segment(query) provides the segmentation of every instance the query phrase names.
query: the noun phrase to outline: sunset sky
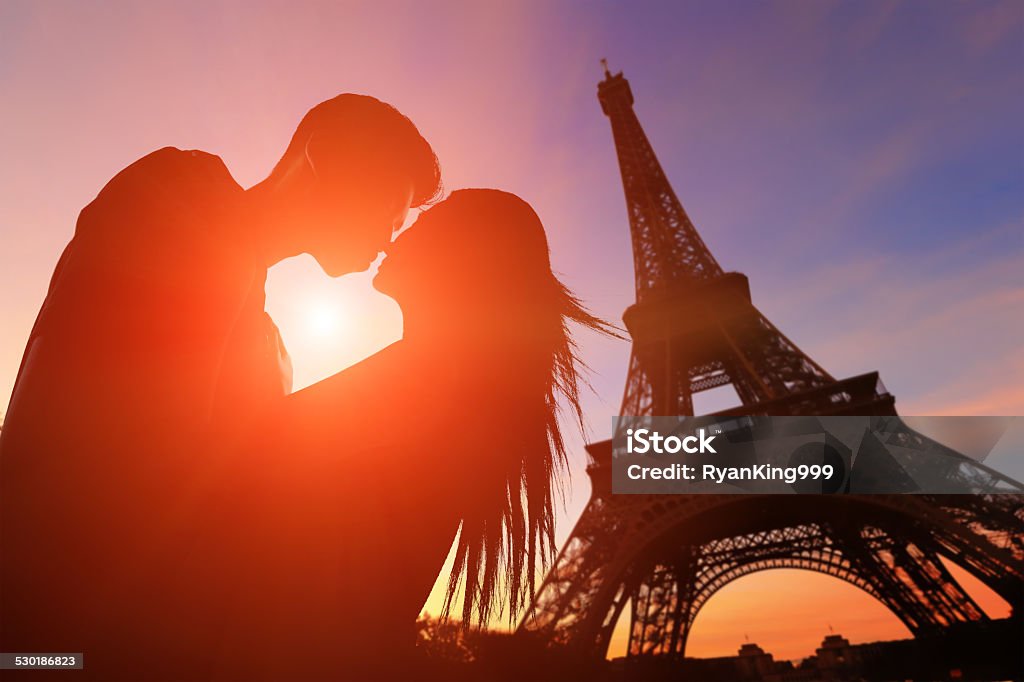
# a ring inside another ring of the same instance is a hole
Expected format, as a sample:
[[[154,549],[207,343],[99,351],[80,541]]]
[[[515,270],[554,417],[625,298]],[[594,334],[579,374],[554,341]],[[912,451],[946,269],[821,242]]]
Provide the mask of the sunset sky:
[[[77,214],[119,169],[162,145],[218,153],[245,188],[268,174],[306,109],[342,91],[362,92],[389,101],[413,119],[440,155],[446,187],[487,186],[513,191],[532,203],[547,227],[554,268],[596,313],[615,321],[634,298],[628,226],[610,128],[595,98],[602,56],[630,80],[641,120],[684,206],[723,267],[749,275],[755,304],[785,333],[838,378],[878,369],[903,414],[1024,414],[1024,3],[1016,2],[692,2],[180,2],[96,3],[5,0],[0,6],[0,291],[0,407],[5,406],[29,331],[57,257],[72,234]],[[861,592],[828,577],[787,571],[752,575],[724,588],[698,617],[688,654],[702,656],[733,654],[746,635],[780,659],[811,654],[831,626],[855,642],[907,636],[897,619]],[[399,337],[398,306],[370,289],[370,273],[330,280],[305,256],[275,266],[267,282],[268,306],[293,357],[297,388],[331,375]],[[608,437],[624,384],[629,344],[585,336],[581,340],[597,394],[585,399],[594,439]],[[559,524],[559,539],[566,537],[589,496],[581,438],[574,436],[572,492]],[[437,589],[427,610],[439,610]]]

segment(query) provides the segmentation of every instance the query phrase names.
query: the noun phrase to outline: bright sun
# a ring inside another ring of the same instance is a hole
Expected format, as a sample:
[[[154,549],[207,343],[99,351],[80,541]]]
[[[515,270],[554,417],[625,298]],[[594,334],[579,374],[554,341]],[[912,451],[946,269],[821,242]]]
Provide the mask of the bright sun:
[[[339,331],[341,320],[341,312],[337,303],[325,301],[315,301],[308,306],[307,317],[307,327],[312,338],[319,339],[324,339],[335,336]]]

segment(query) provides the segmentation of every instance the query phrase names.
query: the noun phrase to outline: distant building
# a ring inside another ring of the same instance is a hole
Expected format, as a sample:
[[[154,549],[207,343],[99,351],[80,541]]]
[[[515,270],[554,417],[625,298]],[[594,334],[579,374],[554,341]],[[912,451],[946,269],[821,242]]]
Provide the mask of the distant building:
[[[861,660],[861,655],[859,649],[852,646],[848,640],[839,634],[831,634],[826,636],[821,645],[816,651],[819,669],[825,670],[859,664]]]
[[[1019,616],[989,622],[957,624],[932,635],[911,639],[853,644],[840,634],[828,634],[814,653],[795,665],[789,661],[777,661],[755,643],[744,643],[736,655],[710,658],[681,658],[674,656],[637,656],[612,660],[613,680],[668,680],[693,679],[705,682],[833,682],[868,679],[921,681],[943,679],[1024,679],[1024,641],[1020,636],[1023,623]]]
[[[847,639],[839,634],[830,634],[825,637],[821,646],[815,651],[816,667],[821,673],[824,679],[835,679],[841,677],[843,673],[859,667],[862,662],[862,655],[860,649],[851,645]]]
[[[766,652],[756,644],[747,642],[740,647],[736,661],[736,669],[744,679],[762,679],[774,673],[776,666],[772,655]]]

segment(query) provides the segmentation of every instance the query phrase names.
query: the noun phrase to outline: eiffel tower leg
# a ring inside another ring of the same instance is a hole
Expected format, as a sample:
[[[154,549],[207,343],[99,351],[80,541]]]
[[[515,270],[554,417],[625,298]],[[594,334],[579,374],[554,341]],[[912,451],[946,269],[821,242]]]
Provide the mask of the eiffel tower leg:
[[[938,618],[946,621],[944,626],[957,622],[983,620],[988,618],[976,603],[950,574],[936,553],[932,551],[927,551],[914,544],[908,544],[904,549],[905,560],[903,565],[908,574],[912,576],[915,584],[926,594],[927,600],[931,603]]]
[[[946,495],[934,501],[943,508],[936,515],[946,512],[940,528],[949,527],[962,532],[932,532],[934,548],[978,578],[1010,604],[1015,614],[1024,613],[1024,592],[1021,588],[1024,575],[1024,496],[1014,495],[972,496]],[[966,527],[974,530],[966,534],[960,530]]]
[[[629,656],[636,656],[668,653],[668,646],[671,640],[671,615],[675,612],[678,599],[678,582],[673,567],[659,564],[655,566],[645,580],[641,582],[634,596],[630,633]]]
[[[883,533],[874,533],[867,542],[862,536],[846,532],[836,535],[837,543],[863,577],[871,583],[883,601],[907,626],[915,635],[939,629],[954,622],[983,620],[985,615],[949,574],[935,553],[924,550],[916,545]]]
[[[697,547],[687,546],[682,549],[676,570],[677,580],[676,591],[677,597],[672,616],[671,631],[671,638],[669,651],[675,654],[683,655],[688,640],[688,636],[696,614],[693,608],[698,562],[698,556]]]
[[[600,652],[607,652],[611,639],[612,635],[624,608],[629,601],[631,595],[635,590],[630,589],[627,583],[620,584],[620,586],[614,598],[599,632],[595,642],[596,650]]]
[[[999,562],[992,561],[990,556],[966,551],[959,547],[953,546],[946,548],[946,553],[952,561],[965,569],[980,580],[1008,603],[1015,614],[1024,614],[1024,593],[1020,576],[1004,570]]]
[[[635,594],[630,633],[630,655],[667,654],[683,654],[694,617],[692,597],[695,585],[696,547],[684,546],[680,550],[678,559],[670,566],[659,564],[641,583]]]

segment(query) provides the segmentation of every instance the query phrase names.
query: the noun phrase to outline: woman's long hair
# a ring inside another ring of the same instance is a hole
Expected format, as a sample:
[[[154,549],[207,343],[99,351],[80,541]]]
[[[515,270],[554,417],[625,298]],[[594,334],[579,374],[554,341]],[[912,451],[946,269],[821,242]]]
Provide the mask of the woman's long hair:
[[[586,371],[570,329],[574,325],[621,338],[615,328],[588,312],[577,297],[552,273],[543,226],[531,206],[517,196],[496,190],[457,190],[444,204],[457,209],[463,219],[476,219],[476,229],[486,234],[486,251],[498,255],[487,266],[487,281],[479,278],[481,290],[493,301],[495,353],[495,386],[511,423],[490,426],[500,432],[487,440],[486,466],[480,471],[481,485],[465,506],[442,617],[448,617],[454,599],[464,581],[462,623],[486,624],[497,606],[500,614],[507,603],[509,621],[514,620],[535,593],[537,572],[548,567],[554,554],[554,504],[563,499],[562,479],[568,465],[559,416],[565,407],[582,433],[585,429],[579,390],[588,385],[582,371]]]

